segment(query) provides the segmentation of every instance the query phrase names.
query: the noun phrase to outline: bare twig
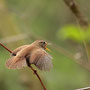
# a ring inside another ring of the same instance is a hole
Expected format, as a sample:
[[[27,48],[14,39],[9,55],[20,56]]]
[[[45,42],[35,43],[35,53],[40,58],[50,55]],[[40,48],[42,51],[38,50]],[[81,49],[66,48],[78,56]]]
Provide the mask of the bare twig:
[[[0,44],[1,46],[5,48],[8,52],[12,53],[13,52],[1,43]]]
[[[84,87],[86,88],[74,89],[77,90],[90,90],[90,87]]]
[[[35,69],[30,65],[31,66],[27,66],[30,68],[31,68],[31,69],[37,77],[39,80],[44,90],[47,90],[42,81],[39,75]],[[8,52],[12,53],[13,52],[1,43],[0,44],[1,46],[5,48]]]
[[[68,7],[69,7],[72,12],[76,17],[78,21],[81,26],[81,27],[86,28],[90,25],[89,24],[87,20],[83,15],[80,10],[79,7],[75,1],[76,0],[64,0],[64,1]]]
[[[40,77],[35,69],[30,65],[30,67],[34,73],[38,78],[44,90],[46,90],[46,88],[43,83]]]

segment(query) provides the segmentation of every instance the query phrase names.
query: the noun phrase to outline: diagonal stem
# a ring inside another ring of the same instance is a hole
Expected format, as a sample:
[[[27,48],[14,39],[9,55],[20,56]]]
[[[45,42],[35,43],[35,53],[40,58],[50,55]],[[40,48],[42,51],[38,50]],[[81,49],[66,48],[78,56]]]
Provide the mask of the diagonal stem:
[[[36,70],[30,65],[30,67],[34,73],[38,78],[44,90],[47,90],[42,81]]]
[[[8,52],[12,53],[13,52],[1,43],[0,44],[3,48],[5,48]]]

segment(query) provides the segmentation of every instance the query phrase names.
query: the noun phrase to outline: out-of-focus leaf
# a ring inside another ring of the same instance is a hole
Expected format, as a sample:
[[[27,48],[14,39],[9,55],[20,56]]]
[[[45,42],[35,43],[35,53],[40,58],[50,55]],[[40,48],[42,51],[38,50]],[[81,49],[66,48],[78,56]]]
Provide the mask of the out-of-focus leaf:
[[[88,30],[83,30],[83,29],[77,26],[71,25],[67,25],[69,26],[66,26],[59,30],[57,34],[58,38],[62,38],[64,40],[69,39],[74,40],[78,42],[83,42],[83,40],[89,41],[90,35],[90,28],[86,29]]]

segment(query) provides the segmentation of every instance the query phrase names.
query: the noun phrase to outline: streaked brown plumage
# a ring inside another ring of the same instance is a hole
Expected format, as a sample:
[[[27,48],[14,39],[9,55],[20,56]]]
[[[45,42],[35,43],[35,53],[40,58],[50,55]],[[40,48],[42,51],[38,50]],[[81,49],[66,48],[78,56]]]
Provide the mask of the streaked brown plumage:
[[[14,50],[13,50],[11,58],[6,62],[6,66],[10,69],[20,69],[26,66],[27,66],[26,59],[29,59],[29,63],[32,64],[33,64],[38,68],[41,70],[46,70],[44,71],[49,70],[52,68],[52,60],[51,62],[52,58],[45,50],[47,46],[47,42],[46,42],[42,40],[36,40],[36,41],[29,45],[25,45],[18,48]]]

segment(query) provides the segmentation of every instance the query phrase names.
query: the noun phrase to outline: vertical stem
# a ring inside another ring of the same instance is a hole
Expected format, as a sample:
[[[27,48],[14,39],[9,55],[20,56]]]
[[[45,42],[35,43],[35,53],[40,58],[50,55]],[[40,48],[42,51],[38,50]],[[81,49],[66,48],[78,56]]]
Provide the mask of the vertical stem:
[[[80,10],[79,7],[75,1],[76,0],[64,0],[64,1],[66,4],[70,9],[75,16],[78,22],[82,29],[87,30],[87,29],[89,26],[89,24],[87,20],[83,15]],[[83,44],[85,49],[88,61],[88,66],[90,63],[89,58],[89,54],[87,45],[85,40],[83,40]]]

